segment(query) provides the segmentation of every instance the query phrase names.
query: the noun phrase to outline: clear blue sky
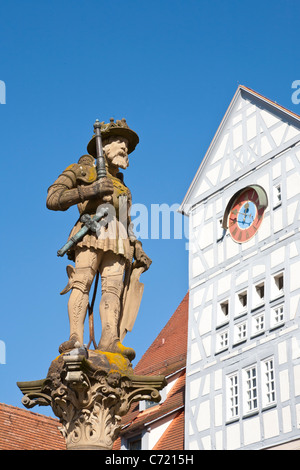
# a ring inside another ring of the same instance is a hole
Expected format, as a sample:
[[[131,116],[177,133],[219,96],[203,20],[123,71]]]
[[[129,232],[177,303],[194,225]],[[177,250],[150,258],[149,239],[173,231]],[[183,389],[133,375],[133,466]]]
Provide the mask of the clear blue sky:
[[[22,395],[15,382],[45,378],[50,363],[58,354],[58,345],[68,337],[67,296],[58,295],[67,282],[65,268],[68,263],[66,258],[57,258],[56,251],[64,244],[77,216],[76,207],[65,213],[50,212],[45,205],[47,189],[62,170],[86,152],[86,145],[92,134],[94,119],[125,118],[141,138],[125,176],[135,203],[152,204],[180,204],[238,85],[243,84],[299,114],[300,106],[292,103],[292,81],[300,79],[299,60],[299,27],[300,7],[297,1],[265,1],[145,0],[108,1],[98,0],[9,0],[0,3],[0,79],[6,83],[6,105],[0,105],[1,200],[2,204],[1,239],[1,308],[0,339],[6,344],[6,364],[0,364],[0,402],[20,406]],[[175,310],[188,290],[188,253],[185,249],[185,240],[143,240],[144,248],[154,262],[143,278],[145,291],[139,316],[133,331],[125,341],[137,351],[136,364]],[[34,408],[37,412],[52,414],[48,408]]]

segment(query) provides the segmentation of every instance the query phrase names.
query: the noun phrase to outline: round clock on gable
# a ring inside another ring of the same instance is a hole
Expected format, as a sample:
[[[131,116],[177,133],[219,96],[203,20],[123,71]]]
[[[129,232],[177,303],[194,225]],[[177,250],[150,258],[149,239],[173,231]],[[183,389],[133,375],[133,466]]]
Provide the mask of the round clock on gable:
[[[244,243],[251,239],[257,232],[263,220],[264,213],[268,203],[267,196],[263,188],[257,185],[249,186],[237,192],[231,199],[228,204],[224,215],[223,224],[223,228],[228,229],[233,240],[238,243]]]

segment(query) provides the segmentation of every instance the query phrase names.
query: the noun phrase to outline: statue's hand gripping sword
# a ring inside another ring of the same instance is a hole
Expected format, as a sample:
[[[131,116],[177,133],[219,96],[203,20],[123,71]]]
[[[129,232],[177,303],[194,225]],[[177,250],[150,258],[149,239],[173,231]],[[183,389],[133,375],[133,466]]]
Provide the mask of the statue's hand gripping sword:
[[[109,212],[108,207],[101,207],[93,217],[88,214],[83,214],[80,219],[84,226],[72,237],[68,241],[61,249],[57,251],[57,255],[61,257],[87,234],[89,230],[96,232],[100,225],[106,225],[107,223],[106,218]],[[100,180],[107,175],[106,171],[105,160],[103,154],[101,131],[101,124],[97,119],[94,125],[94,130],[96,142],[96,163],[97,179]],[[105,197],[107,198],[112,198],[109,196]],[[107,202],[108,200],[104,198]]]

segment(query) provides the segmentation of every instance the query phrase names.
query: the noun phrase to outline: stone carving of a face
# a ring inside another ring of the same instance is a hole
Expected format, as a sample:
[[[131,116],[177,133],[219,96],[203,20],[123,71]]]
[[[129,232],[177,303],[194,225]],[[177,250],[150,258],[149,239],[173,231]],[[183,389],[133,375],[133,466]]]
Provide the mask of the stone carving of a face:
[[[128,141],[126,138],[115,136],[116,137],[111,137],[103,142],[103,151],[108,161],[109,165],[114,165],[112,166],[117,167],[125,169],[129,166],[128,151]]]

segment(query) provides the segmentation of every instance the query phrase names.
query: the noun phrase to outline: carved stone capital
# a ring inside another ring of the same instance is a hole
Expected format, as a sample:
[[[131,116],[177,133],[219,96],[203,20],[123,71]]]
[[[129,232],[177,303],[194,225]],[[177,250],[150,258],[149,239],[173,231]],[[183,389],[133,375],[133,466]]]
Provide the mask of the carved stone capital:
[[[46,379],[32,382],[19,382],[18,385],[24,395],[22,402],[26,408],[30,408],[36,405],[50,405],[54,413],[59,419],[62,425],[61,430],[66,440],[67,449],[90,449],[107,450],[111,449],[121,429],[121,419],[129,410],[132,403],[141,400],[150,400],[159,402],[160,398],[159,392],[166,384],[165,378],[161,376],[135,376],[129,363],[124,365],[124,357],[117,354],[90,351],[83,355],[74,350],[74,353],[62,355],[52,362]],[[106,356],[99,358],[99,354]],[[106,367],[102,364],[106,360]],[[111,366],[107,366],[107,360]]]

